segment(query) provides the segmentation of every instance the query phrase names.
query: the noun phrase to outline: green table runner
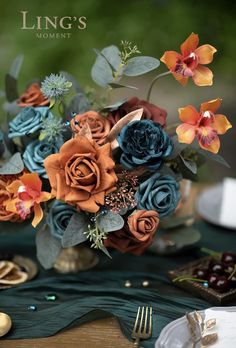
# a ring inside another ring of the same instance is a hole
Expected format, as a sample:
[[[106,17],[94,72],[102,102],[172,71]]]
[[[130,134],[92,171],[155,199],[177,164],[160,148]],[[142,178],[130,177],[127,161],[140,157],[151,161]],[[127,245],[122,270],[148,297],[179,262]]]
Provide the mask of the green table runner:
[[[197,309],[203,309],[211,306],[208,302],[194,297],[172,285],[166,275],[167,271],[202,256],[198,248],[186,253],[169,257],[163,257],[147,253],[141,257],[113,252],[111,261],[106,256],[101,256],[100,262],[97,267],[90,271],[79,273],[75,275],[64,275],[58,274],[54,271],[46,271],[41,268],[39,274],[36,279],[15,288],[0,291],[0,311],[8,313],[13,319],[13,328],[4,339],[34,338],[49,336],[69,327],[112,315],[117,317],[123,332],[129,340],[138,305],[152,305],[154,310],[153,338],[141,343],[145,347],[153,347],[154,343],[164,326],[173,320],[184,315],[186,311]],[[1,224],[0,245],[0,250],[8,250],[15,253],[35,258],[34,232],[28,224],[20,225]],[[230,250],[236,253],[236,232],[217,228],[200,221],[196,226],[202,233],[201,245],[218,250]],[[50,293],[56,294],[58,298],[53,302],[46,301],[44,296]],[[142,282],[147,279],[155,289],[142,288]],[[124,288],[125,280],[130,280],[133,286],[129,288]],[[29,305],[37,305],[37,311],[26,310]],[[14,228],[16,232],[4,233],[6,230]]]

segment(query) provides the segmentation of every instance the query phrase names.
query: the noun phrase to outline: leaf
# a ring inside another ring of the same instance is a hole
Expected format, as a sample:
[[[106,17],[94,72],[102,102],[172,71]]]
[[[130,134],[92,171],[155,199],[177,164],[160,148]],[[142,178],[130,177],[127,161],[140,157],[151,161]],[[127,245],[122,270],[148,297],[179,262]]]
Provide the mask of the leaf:
[[[171,139],[173,143],[173,149],[171,155],[166,159],[170,160],[168,159],[173,159],[177,157],[188,145],[183,143],[179,143],[178,138],[177,134],[176,136],[175,134]]]
[[[211,333],[213,334],[204,335],[206,336],[202,337],[201,342],[202,345],[205,346],[211,345],[217,341],[218,337],[217,333]]]
[[[22,55],[20,55],[16,57],[12,64],[10,68],[9,74],[14,78],[17,79],[23,62],[24,58],[24,56]]]
[[[112,128],[106,139],[106,142],[110,142],[112,143],[117,137],[123,127],[130,122],[135,120],[139,120],[142,118],[143,110],[144,109],[140,108],[129,113],[125,116],[120,119]],[[112,144],[112,148],[114,148],[113,146]]]
[[[119,101],[111,105],[106,106],[102,108],[102,111],[107,111],[111,112],[116,110],[122,105],[126,102],[126,99]]]
[[[180,155],[179,154],[180,158],[187,169],[189,169],[193,174],[197,174],[197,166],[196,162],[195,162],[191,160],[184,159],[184,157]]]
[[[22,160],[21,155],[19,152],[17,152],[1,167],[0,168],[0,175],[13,175],[18,174],[22,172],[24,168],[24,164]]]
[[[5,85],[6,97],[9,102],[12,102],[18,99],[17,82],[17,81],[14,77],[9,74],[6,74],[5,79]]]
[[[73,76],[67,72],[65,71],[60,71],[60,75],[61,73],[68,81],[72,82],[72,85],[74,89],[77,93],[84,94],[83,90],[82,89],[74,76]]]
[[[124,226],[124,221],[122,217],[119,214],[109,211],[104,215],[99,215],[97,218],[97,223],[99,230],[104,232],[107,233],[119,230],[120,229]]]
[[[6,112],[7,114],[11,116],[15,116],[22,110],[21,107],[19,107],[15,99],[13,102],[6,102],[3,104],[3,108]]]
[[[112,258],[110,254],[105,246],[104,246],[101,248],[99,249],[104,252],[111,260]]]
[[[86,137],[88,140],[92,140],[93,139],[91,130],[88,123],[86,121],[80,130],[78,134],[78,135]]]
[[[60,240],[56,238],[51,235],[49,226],[45,225],[45,227],[37,232],[36,237],[36,241],[37,257],[42,266],[46,269],[48,269],[52,268],[61,250],[61,244]]]
[[[212,319],[210,319],[205,322],[205,325],[207,329],[209,329],[213,328],[216,324],[216,319],[214,318]]]
[[[185,225],[188,221],[193,219],[193,215],[188,215],[186,216],[172,216],[165,218],[162,219],[160,225],[161,228],[164,229],[171,229],[179,227]]]
[[[114,79],[114,75],[113,73],[114,69],[116,71],[120,68],[121,64],[120,52],[118,48],[116,46],[112,45],[105,48],[100,52],[97,49],[96,51],[97,55],[99,53],[94,64],[92,68],[91,75],[93,80],[100,86],[105,87],[110,83],[112,83]]]
[[[225,167],[230,168],[230,166],[225,159],[221,156],[217,154],[214,154],[208,151],[200,149],[197,149],[197,152],[203,156],[208,160],[216,161],[217,162],[221,164],[222,165],[227,166]]]
[[[155,69],[160,65],[160,61],[157,59],[152,57],[144,56],[137,56],[139,57],[134,57],[128,60],[127,64],[124,69],[123,74],[127,76],[137,76],[142,75]]]
[[[126,85],[115,83],[109,83],[108,85],[114,89],[123,88],[128,88],[137,90],[138,88],[134,86]]]
[[[91,104],[88,99],[84,93],[78,93],[72,98],[68,106],[66,107],[65,112],[66,119],[71,119],[72,115],[75,114],[81,114],[86,112],[91,109]]]
[[[85,236],[84,232],[88,230],[89,219],[88,218],[84,213],[75,213],[71,218],[62,238],[62,246],[65,247],[70,247],[82,243],[87,240],[86,236]]]

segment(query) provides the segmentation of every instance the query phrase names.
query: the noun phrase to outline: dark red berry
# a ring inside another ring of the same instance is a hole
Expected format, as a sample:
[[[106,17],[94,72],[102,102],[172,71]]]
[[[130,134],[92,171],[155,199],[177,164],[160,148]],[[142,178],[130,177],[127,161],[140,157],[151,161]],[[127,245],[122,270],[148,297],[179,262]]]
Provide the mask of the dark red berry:
[[[236,287],[236,275],[234,275],[230,280],[230,287],[235,289]]]
[[[213,286],[216,282],[219,276],[218,274],[214,273],[210,273],[208,277],[208,283],[209,287],[212,287],[212,284]]]
[[[224,272],[225,272],[229,275],[234,271],[235,265],[234,263],[228,263],[224,264]]]
[[[199,279],[206,280],[207,280],[208,276],[208,270],[203,268],[196,268],[195,270],[194,268],[193,275],[194,277]]]
[[[218,275],[218,277],[216,281],[217,282],[215,282],[211,284],[211,288],[212,288],[218,292],[222,292],[221,293],[229,291],[230,287],[230,282],[227,278],[227,277],[222,275]]]
[[[236,263],[236,255],[232,253],[228,252],[224,252],[226,253],[223,253],[221,257],[221,261],[225,263]]]
[[[223,263],[216,261],[212,262],[211,262],[209,266],[209,270],[213,273],[223,274],[224,272],[224,267]]]

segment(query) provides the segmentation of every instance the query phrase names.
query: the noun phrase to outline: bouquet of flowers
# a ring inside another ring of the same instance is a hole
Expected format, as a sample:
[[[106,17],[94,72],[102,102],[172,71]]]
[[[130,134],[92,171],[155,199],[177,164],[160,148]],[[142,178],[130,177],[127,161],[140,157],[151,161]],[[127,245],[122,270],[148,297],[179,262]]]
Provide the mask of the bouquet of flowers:
[[[228,165],[218,153],[220,146],[220,135],[224,134],[231,126],[225,115],[217,113],[221,103],[221,98],[202,103],[199,110],[191,105],[178,108],[180,122],[178,126],[167,125],[167,111],[149,102],[154,83],[160,78],[172,74],[181,85],[186,85],[190,78],[198,86],[210,86],[213,82],[213,73],[205,65],[211,63],[216,49],[212,46],[207,44],[200,46],[198,35],[192,33],[180,47],[181,53],[166,51],[160,60],[167,66],[168,70],[156,76],[152,81],[147,94],[147,100],[141,100],[135,97],[118,101],[109,106],[109,97],[114,88],[136,88],[121,83],[122,77],[135,77],[159,68],[160,61],[154,57],[141,56],[137,47],[128,42],[121,42],[121,47],[109,46],[100,51],[94,50],[97,56],[91,74],[94,81],[104,89],[106,93],[99,93],[91,89],[83,90],[73,76],[65,72],[48,76],[43,81],[35,80],[29,83],[25,91],[19,95],[17,88],[17,81],[23,57],[17,57],[13,63],[5,81],[5,95],[7,100],[4,105],[9,121],[2,125],[0,150],[1,156],[0,179],[0,221],[9,221],[16,224],[32,218],[32,226],[42,225],[37,231],[36,240],[38,258],[45,268],[52,267],[61,249],[89,241],[91,248],[99,249],[110,257],[109,248],[140,255],[153,241],[162,221],[172,216],[180,204],[181,199],[179,182],[184,178],[196,180],[199,167],[207,158]]]

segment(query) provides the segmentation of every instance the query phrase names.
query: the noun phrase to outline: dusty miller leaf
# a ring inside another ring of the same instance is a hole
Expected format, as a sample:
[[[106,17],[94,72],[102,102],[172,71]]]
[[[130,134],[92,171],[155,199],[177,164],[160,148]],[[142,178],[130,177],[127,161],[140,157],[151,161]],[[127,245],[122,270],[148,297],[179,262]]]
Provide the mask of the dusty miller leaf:
[[[45,226],[45,227],[37,232],[36,237],[36,241],[37,257],[42,266],[46,269],[48,269],[52,268],[61,250],[61,244],[60,240],[52,236],[50,230],[49,226]]]
[[[160,61],[157,59],[152,57],[144,56],[137,56],[139,57],[134,57],[128,60],[127,64],[124,69],[123,74],[127,76],[137,76],[142,75],[151,71],[155,69],[160,65]]]
[[[82,243],[87,240],[87,239],[84,233],[88,230],[89,220],[87,216],[83,213],[75,213],[71,218],[69,223],[63,235],[62,240],[62,246],[65,247],[71,247],[76,245]]]
[[[1,168],[0,166],[0,175],[13,175],[18,174],[22,172],[24,168],[24,164],[21,158],[21,154],[18,152],[19,153],[15,153]]]
[[[97,221],[97,223],[99,230],[104,232],[107,233],[119,230],[120,229],[124,226],[124,221],[122,217],[118,214],[110,211],[103,215],[98,216]]]

